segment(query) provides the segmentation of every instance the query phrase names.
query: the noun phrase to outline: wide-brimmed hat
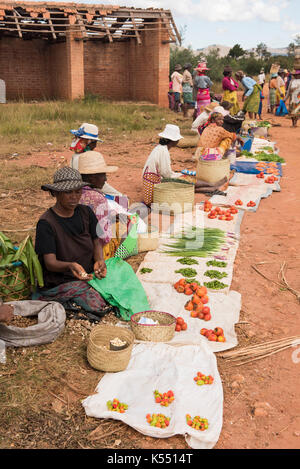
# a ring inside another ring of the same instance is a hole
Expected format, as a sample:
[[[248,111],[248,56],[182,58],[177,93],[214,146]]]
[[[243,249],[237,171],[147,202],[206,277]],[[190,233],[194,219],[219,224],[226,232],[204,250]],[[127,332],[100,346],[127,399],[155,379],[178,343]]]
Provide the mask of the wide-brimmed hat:
[[[220,105],[219,104],[219,103],[216,102],[212,102],[210,103],[205,107],[205,111],[210,112],[212,112],[214,109],[215,108]]]
[[[94,151],[87,151],[87,152],[80,154],[78,160],[78,171],[82,174],[89,174],[108,173],[112,173],[118,170],[118,166],[110,166],[106,165],[105,159],[101,153]]]
[[[87,123],[83,123],[77,130],[70,130],[70,132],[74,135],[79,138],[83,138],[87,139],[96,140],[102,142],[103,142],[98,136],[99,133],[98,128],[96,125]]]
[[[175,72],[176,71],[182,70],[182,66],[180,64],[176,64],[174,68]]]
[[[200,62],[194,70],[199,72],[200,70],[200,72],[203,71],[209,70],[211,69],[207,68],[207,66],[206,62]]]
[[[188,69],[192,67],[192,64],[190,63],[186,63],[183,68],[186,69]]]
[[[54,173],[53,180],[53,184],[46,184],[41,186],[41,189],[45,191],[66,192],[79,189],[88,184],[83,181],[80,173],[76,170],[69,167],[64,167],[59,169]]]
[[[181,136],[179,127],[176,125],[171,124],[167,124],[163,132],[157,135],[161,136],[160,137],[168,139],[172,141],[177,141],[185,137]]]
[[[292,71],[291,74],[294,75],[299,75],[300,73],[300,69],[296,69]]]

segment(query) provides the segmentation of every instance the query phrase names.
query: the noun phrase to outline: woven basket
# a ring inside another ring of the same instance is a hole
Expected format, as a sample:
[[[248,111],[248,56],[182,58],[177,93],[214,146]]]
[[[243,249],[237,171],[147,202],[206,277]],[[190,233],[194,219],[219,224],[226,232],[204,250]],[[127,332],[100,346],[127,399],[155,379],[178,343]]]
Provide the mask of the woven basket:
[[[175,334],[176,318],[168,313],[161,312],[152,310],[153,311],[147,311],[134,314],[131,317],[130,323],[131,327],[136,339],[145,341],[160,342],[167,342],[171,340]],[[159,322],[159,325],[139,324],[138,323],[141,317],[146,317]]]
[[[31,294],[30,279],[29,274],[27,270],[23,265],[17,265],[7,264],[9,265],[0,266],[0,296],[4,302],[24,300],[29,298]]]
[[[204,161],[199,159],[197,163],[196,173],[197,179],[203,180],[203,181],[211,183],[215,183],[219,181],[226,176],[229,180],[230,172],[230,160],[227,158],[219,160],[213,161]]]
[[[133,333],[127,329],[120,327],[105,325],[94,326],[89,337],[87,349],[87,358],[90,365],[97,370],[108,372],[117,372],[125,370],[127,368],[131,355],[134,339]],[[110,350],[110,341],[116,337],[119,337],[122,341],[127,341],[128,345],[126,348],[118,351],[114,351]]]
[[[194,185],[190,184],[184,184],[173,182],[167,182],[165,183],[157,184],[154,188],[153,199],[153,203],[158,205],[159,210],[163,212],[172,213],[182,213],[193,210],[195,194],[194,189]]]
[[[157,249],[159,241],[159,234],[157,228],[153,227],[149,227],[147,233],[141,234],[138,235],[138,252],[153,251]]]

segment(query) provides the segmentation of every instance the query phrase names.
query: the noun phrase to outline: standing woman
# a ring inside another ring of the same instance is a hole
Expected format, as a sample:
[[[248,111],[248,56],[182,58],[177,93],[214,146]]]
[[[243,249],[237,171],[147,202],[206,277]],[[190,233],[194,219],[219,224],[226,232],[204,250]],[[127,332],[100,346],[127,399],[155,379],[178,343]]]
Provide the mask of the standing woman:
[[[236,115],[240,110],[239,103],[238,105],[237,91],[239,87],[239,83],[235,80],[232,77],[232,70],[231,66],[226,66],[225,65],[223,74],[224,76],[222,83],[222,85],[224,92],[223,100],[232,103],[232,106],[230,110],[230,114],[232,115]]]
[[[191,107],[193,108],[195,104],[193,98],[193,79],[191,74],[192,64],[188,63],[184,65],[184,69],[182,82],[182,86],[183,100],[184,104],[183,105],[183,109],[184,117],[186,117],[188,108]]]
[[[276,106],[276,97],[277,83],[277,79],[278,75],[279,74],[275,73],[271,75],[271,78],[269,84],[269,112],[273,114]]]
[[[198,64],[197,68],[195,68],[196,74],[194,78],[194,84],[197,89],[197,117],[205,108],[205,107],[211,103],[210,90],[213,84],[212,80],[204,73],[209,70],[204,62]]]
[[[284,81],[285,73],[283,69],[280,69],[278,72],[277,82],[276,99],[276,106],[279,106],[280,104],[280,100],[284,100],[286,92],[285,83]]]
[[[285,100],[285,101],[289,99],[289,111],[292,122],[293,127],[297,127],[297,122],[300,117],[300,70],[298,69],[299,70],[295,70],[291,73],[293,78],[292,79],[289,85],[289,86]]]
[[[250,119],[254,119],[256,114],[258,114],[260,105],[261,95],[262,88],[255,80],[250,77],[245,75],[243,71],[238,71],[235,75],[236,79],[241,82],[243,86],[245,91],[244,90],[243,101],[244,101],[243,112],[248,113]]]
[[[175,104],[174,111],[179,113],[180,109],[180,103],[182,91],[182,81],[183,77],[181,73],[178,73],[182,70],[182,66],[180,64],[176,64],[174,68],[174,72],[171,76],[172,84],[172,89],[174,94],[175,100]]]

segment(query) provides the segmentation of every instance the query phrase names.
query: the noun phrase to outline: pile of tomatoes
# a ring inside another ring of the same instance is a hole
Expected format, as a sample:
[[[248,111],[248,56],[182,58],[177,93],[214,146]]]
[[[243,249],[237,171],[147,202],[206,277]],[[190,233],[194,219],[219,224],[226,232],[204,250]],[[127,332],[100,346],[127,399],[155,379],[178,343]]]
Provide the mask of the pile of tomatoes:
[[[278,178],[273,175],[271,176],[270,176],[265,179],[265,183],[272,184],[274,184],[275,181],[278,181]]]
[[[187,425],[188,425],[197,430],[203,431],[208,429],[208,421],[206,418],[202,418],[198,416],[195,416],[192,420],[192,417],[188,414],[186,414],[186,419]]]
[[[172,390],[170,390],[167,392],[162,394],[157,390],[154,391],[155,402],[160,404],[162,406],[168,407],[174,400],[175,399],[174,394]]]
[[[115,398],[114,397],[113,401],[107,401],[107,406],[108,410],[113,411],[115,411],[121,413],[126,413],[124,412],[128,409],[128,405],[124,403],[119,402],[119,400]]]
[[[264,172],[261,172],[255,176],[258,178],[264,179],[264,175],[265,177]]]
[[[204,205],[204,211],[209,213],[208,214],[208,218],[210,219],[214,219],[218,218],[220,220],[229,221],[233,220],[233,215],[239,212],[238,211],[234,206],[232,206],[224,210],[217,206],[213,210],[211,202],[205,200]]]
[[[214,378],[210,375],[207,376],[201,373],[202,372],[197,372],[197,376],[195,378],[194,376],[194,381],[195,381],[197,385],[212,384],[214,380]]]
[[[176,322],[175,330],[176,332],[185,331],[187,329],[187,325],[183,318],[181,317],[177,317]]]
[[[146,417],[147,422],[152,426],[160,428],[164,428],[168,427],[170,422],[170,418],[162,414],[147,414]]]
[[[255,207],[256,205],[256,203],[252,201],[251,201],[247,203],[247,207]]]
[[[240,206],[244,205],[243,204],[243,202],[239,199],[235,201],[235,205]]]
[[[204,336],[210,341],[221,342],[225,342],[226,340],[225,338],[223,329],[221,327],[217,327],[214,329],[204,329],[206,328],[201,329],[200,334]]]

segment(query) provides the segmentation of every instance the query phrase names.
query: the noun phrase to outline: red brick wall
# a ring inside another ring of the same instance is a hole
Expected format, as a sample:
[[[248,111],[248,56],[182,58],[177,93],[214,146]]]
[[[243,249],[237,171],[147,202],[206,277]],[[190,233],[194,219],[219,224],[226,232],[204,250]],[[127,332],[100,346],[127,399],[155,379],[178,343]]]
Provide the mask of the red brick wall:
[[[128,42],[123,42],[103,43],[96,41],[87,41],[84,45],[84,71],[85,93],[97,94],[117,100],[130,99],[128,64]]]
[[[65,99],[68,95],[68,82],[66,79],[67,63],[66,46],[66,42],[56,43],[50,44],[47,50],[47,57],[49,77],[49,96],[53,98]]]
[[[30,40],[26,41],[16,38],[3,38],[0,41],[0,78],[6,82],[6,87],[7,99],[15,99],[19,98],[30,99],[41,99],[48,95],[49,83],[49,79],[47,71],[47,45],[45,41],[41,40]]]

